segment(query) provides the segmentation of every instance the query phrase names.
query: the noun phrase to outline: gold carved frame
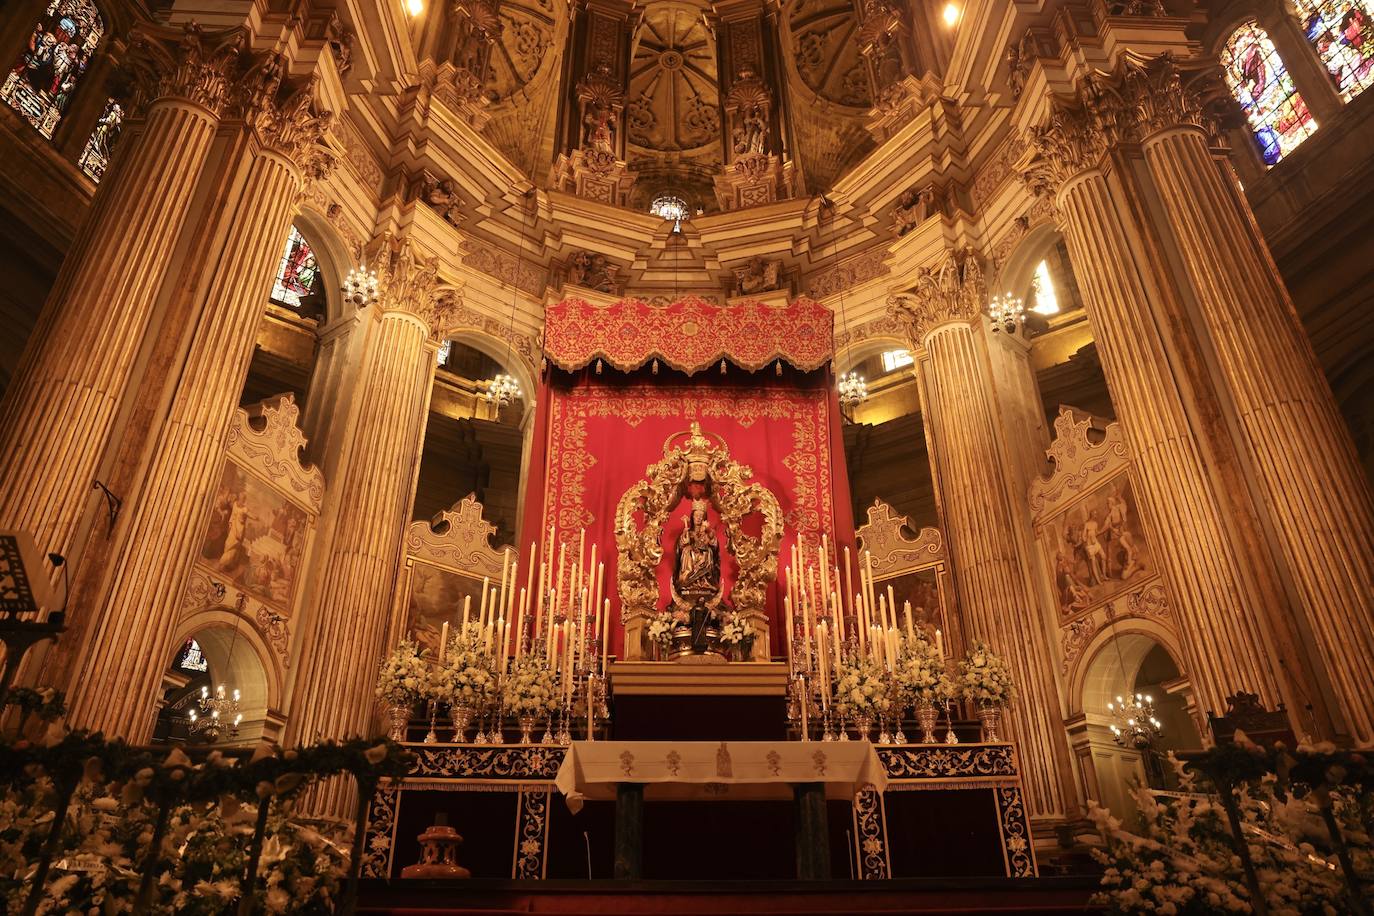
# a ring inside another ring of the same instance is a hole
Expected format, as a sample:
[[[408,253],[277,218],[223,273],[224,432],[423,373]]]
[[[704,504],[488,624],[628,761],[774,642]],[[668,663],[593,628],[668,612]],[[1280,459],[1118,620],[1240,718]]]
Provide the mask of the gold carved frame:
[[[955,597],[942,532],[939,528],[926,527],[916,530],[907,516],[896,515],[893,507],[878,498],[867,510],[867,522],[855,531],[861,559],[866,551],[871,554],[872,568],[875,590],[884,592],[886,585],[911,574],[928,573],[934,576],[939,602],[938,619],[929,622],[943,630],[947,652],[959,644],[960,636],[954,611]],[[915,533],[915,540],[907,536],[908,531]]]
[[[776,578],[779,547],[783,532],[782,512],[775,494],[752,478],[752,468],[732,460],[722,438],[714,447],[694,420],[689,434],[677,433],[666,441],[662,460],[646,468],[646,477],[632,485],[619,499],[615,520],[618,589],[625,632],[625,652],[628,659],[642,658],[645,653],[644,634],[648,619],[658,612],[660,597],[656,571],[663,559],[662,535],[669,513],[681,502],[689,481],[706,479],[711,484],[707,499],[719,514],[726,530],[729,550],[734,554],[740,571],[728,595],[735,611],[749,618],[756,633],[753,658],[769,659],[766,589]],[[744,533],[742,520],[756,512],[763,517],[762,531],[757,537]],[[673,441],[688,438],[684,446],[673,448]],[[643,528],[635,521],[638,512],[643,512]]]

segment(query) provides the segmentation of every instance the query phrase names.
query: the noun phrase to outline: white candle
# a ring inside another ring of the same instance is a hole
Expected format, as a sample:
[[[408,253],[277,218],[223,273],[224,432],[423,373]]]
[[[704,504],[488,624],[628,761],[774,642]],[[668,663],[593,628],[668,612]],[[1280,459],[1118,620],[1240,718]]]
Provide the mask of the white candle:
[[[467,627],[470,613],[471,595],[465,595],[464,599],[462,615],[462,630],[465,634]]]
[[[938,627],[935,631],[936,643],[937,650],[941,658],[944,658],[944,650],[941,630]]]
[[[908,642],[914,641],[914,632],[912,618],[912,608],[909,600],[904,601],[904,609],[906,629],[906,633]]]
[[[442,665],[446,657],[446,650],[448,641],[449,623],[445,620],[442,625],[439,649],[439,663]]]
[[[609,598],[604,598],[604,604],[603,623],[602,654],[602,669],[603,673],[607,671],[609,648],[609,635],[611,615],[611,603]]]

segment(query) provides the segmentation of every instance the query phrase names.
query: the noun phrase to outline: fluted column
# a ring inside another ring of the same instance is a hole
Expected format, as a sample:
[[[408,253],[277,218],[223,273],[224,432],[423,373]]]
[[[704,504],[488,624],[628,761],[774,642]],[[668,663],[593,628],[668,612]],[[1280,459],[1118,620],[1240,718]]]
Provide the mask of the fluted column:
[[[92,489],[92,482],[126,393],[168,269],[167,255],[181,233],[226,98],[227,82],[238,56],[238,34],[204,35],[192,25],[183,31],[150,28],[132,36],[130,63],[147,110],[142,127],[121,146],[94,199],[92,209],[62,267],[27,350],[0,408],[0,527],[30,530],[42,550],[70,554]]]
[[[382,298],[366,347],[344,458],[331,487],[339,516],[322,570],[291,701],[287,742],[357,736],[374,732],[376,663],[383,652],[400,558],[403,533],[410,518],[415,480],[424,437],[437,341],[430,339],[429,329],[442,330],[444,299],[435,299],[436,264],[415,254],[408,245],[393,256],[393,266],[384,274]],[[323,807],[346,812],[352,788],[341,784],[325,787]]]
[[[1053,672],[1054,663],[1031,584],[1029,559],[1020,549],[1009,481],[1016,476],[1003,462],[991,364],[981,323],[981,306],[985,292],[980,270],[972,252],[951,252],[936,269],[921,271],[916,291],[889,299],[891,312],[904,322],[913,346],[923,349],[921,381],[925,389],[926,422],[934,452],[945,528],[964,629],[969,639],[983,639],[1009,661],[1020,695],[1008,710],[1009,735],[1017,745],[1031,816],[1061,820],[1076,806],[1072,794],[1072,769]]]
[[[1056,105],[1046,125],[1029,131],[1029,154],[1020,167],[1031,186],[1053,192],[1118,418],[1131,449],[1135,486],[1153,553],[1161,567],[1184,644],[1184,666],[1203,710],[1223,712],[1225,697],[1239,690],[1257,692],[1269,706],[1282,699],[1295,714],[1312,696],[1302,680],[1304,668],[1284,627],[1286,609],[1250,513],[1245,510],[1243,490],[1215,405],[1199,375],[1203,361],[1186,329],[1167,261],[1160,257],[1146,197],[1137,185],[1132,138],[1112,133],[1124,120],[1086,107],[1111,97],[1095,85],[1085,89],[1077,100]]]
[[[227,170],[241,170],[225,183],[222,226],[203,292],[196,292],[187,312],[194,323],[167,417],[157,434],[140,492],[130,506],[91,631],[84,643],[80,675],[70,680],[72,723],[143,742],[152,732],[158,686],[174,647],[171,642],[187,576],[198,553],[226,437],[253,352],[257,330],[280,250],[305,180],[305,169],[317,170],[316,145],[332,117],[311,112],[313,83],[292,91],[281,88],[286,61],[269,56],[258,63],[261,72],[271,74],[251,99],[242,99],[244,126],[226,150]]]
[[[1235,406],[1241,446],[1258,484],[1340,718],[1345,730],[1361,745],[1374,741],[1374,711],[1369,702],[1374,676],[1374,502],[1344,421],[1248,205],[1235,182],[1211,153],[1198,111],[1187,105],[1184,87],[1190,74],[1171,65],[1159,69],[1157,93],[1178,103],[1170,110],[1159,107],[1158,131],[1144,139],[1144,157],[1160,197],[1215,355],[1218,380]]]

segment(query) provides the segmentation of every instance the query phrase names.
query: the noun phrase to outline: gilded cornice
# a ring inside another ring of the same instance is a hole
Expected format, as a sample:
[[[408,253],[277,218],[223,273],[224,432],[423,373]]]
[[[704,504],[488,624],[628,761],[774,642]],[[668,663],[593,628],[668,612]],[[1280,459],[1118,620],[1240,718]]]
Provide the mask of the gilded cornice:
[[[953,322],[973,322],[979,318],[987,295],[983,273],[976,254],[970,246],[959,249],[947,249],[944,258],[935,266],[922,268],[917,274],[916,285],[912,291],[891,296],[888,300],[888,313],[900,322],[913,348],[922,346],[928,335],[941,325]]]
[[[240,28],[206,33],[196,22],[189,22],[182,28],[153,25],[140,25],[131,30],[125,75],[131,85],[130,107],[136,111],[146,110],[147,106],[158,99],[170,97],[182,98],[200,105],[219,115],[230,97],[231,81],[237,76],[239,61],[247,45],[246,33]]]
[[[1024,152],[1015,166],[1023,181],[1036,193],[1054,193],[1071,177],[1098,166],[1111,149],[1143,143],[1158,132],[1189,125],[1204,131],[1215,143],[1234,115],[1234,107],[1214,63],[1204,59],[1179,60],[1168,52],[1149,58],[1126,51],[1112,71],[1095,70],[1079,81],[1073,96],[1056,98],[1044,123],[1026,131]]]

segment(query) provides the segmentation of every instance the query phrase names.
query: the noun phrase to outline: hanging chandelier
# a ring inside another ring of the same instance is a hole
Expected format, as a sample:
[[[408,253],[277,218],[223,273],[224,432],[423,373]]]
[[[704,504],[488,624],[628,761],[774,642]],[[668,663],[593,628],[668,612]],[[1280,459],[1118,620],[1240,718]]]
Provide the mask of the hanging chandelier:
[[[230,738],[237,738],[243,716],[239,709],[240,691],[236,688],[229,692],[222,683],[211,693],[208,686],[202,686],[199,703],[200,714],[193,708],[190,712],[190,729],[193,735],[202,735],[211,743],[216,743],[224,733]]]
[[[505,373],[498,373],[492,381],[488,383],[486,395],[487,400],[494,405],[498,418],[502,408],[507,406],[522,395],[517,381],[510,375]]]
[[[846,410],[850,410],[867,399],[868,391],[865,379],[852,369],[851,371],[841,374],[837,385],[839,401],[842,408]]]
[[[341,290],[345,302],[359,309],[365,308],[375,301],[379,292],[379,283],[375,270],[368,270],[364,262],[359,267],[350,269],[341,286]]]
[[[1024,305],[1021,299],[1008,292],[1000,296],[993,296],[986,310],[994,332],[1002,331],[1008,334],[1013,334],[1024,325],[1026,312]]]
[[[1162,734],[1162,725],[1156,717],[1152,696],[1136,693],[1129,697],[1117,696],[1115,703],[1108,702],[1107,708],[1115,720],[1110,726],[1115,741],[1118,745],[1140,751],[1151,747]]]

